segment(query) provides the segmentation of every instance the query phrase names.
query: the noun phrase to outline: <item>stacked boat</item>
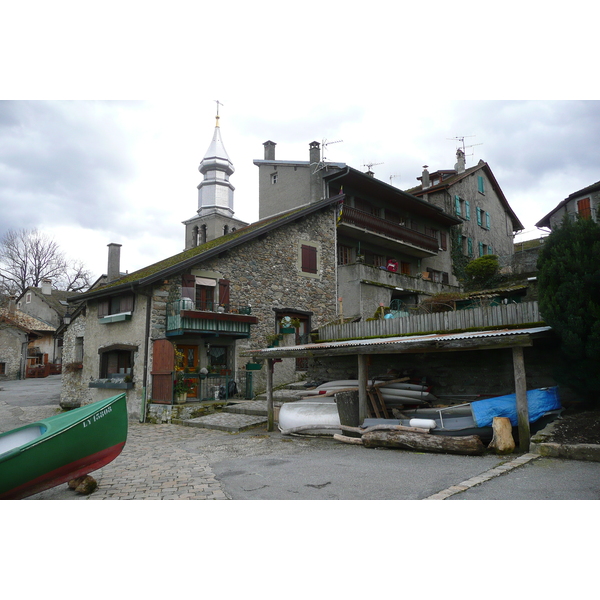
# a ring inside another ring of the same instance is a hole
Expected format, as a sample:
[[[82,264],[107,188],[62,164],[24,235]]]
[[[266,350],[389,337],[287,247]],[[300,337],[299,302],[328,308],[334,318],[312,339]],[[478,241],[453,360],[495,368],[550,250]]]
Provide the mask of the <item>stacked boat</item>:
[[[302,400],[283,404],[279,413],[279,428],[282,432],[286,432],[302,428],[302,434],[317,435],[341,433],[341,425],[335,395],[341,392],[358,390],[358,380],[349,380],[328,381],[301,394]],[[366,383],[368,388],[378,390],[387,407],[392,408],[410,406],[431,406],[437,399],[430,391],[428,386],[404,382],[377,380],[370,380]],[[315,428],[306,428],[313,425]]]

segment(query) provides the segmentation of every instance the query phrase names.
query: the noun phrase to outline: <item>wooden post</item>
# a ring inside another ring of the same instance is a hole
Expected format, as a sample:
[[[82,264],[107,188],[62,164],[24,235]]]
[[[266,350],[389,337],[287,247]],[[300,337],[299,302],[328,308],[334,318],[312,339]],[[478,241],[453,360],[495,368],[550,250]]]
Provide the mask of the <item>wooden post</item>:
[[[367,355],[363,354],[358,354],[358,381],[359,403],[359,425],[361,425],[367,417],[367,388],[368,378]]]
[[[273,393],[273,379],[274,359],[267,359],[267,379],[266,384],[267,406],[267,415],[268,419],[267,426],[267,431],[270,432],[274,430],[274,416]]]
[[[519,451],[528,453],[530,444],[530,434],[529,417],[527,399],[527,392],[525,370],[523,354],[523,349],[520,345],[512,348],[515,385],[517,414],[519,438]]]

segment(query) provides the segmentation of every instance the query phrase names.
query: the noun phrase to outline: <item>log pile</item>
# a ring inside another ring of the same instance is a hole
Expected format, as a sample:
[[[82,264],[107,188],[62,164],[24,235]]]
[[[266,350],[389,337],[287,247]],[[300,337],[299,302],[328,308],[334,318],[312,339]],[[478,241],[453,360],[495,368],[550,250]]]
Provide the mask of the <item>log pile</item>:
[[[344,426],[340,427],[344,431],[360,432],[362,437],[358,438],[335,434],[332,438],[342,442],[362,445],[369,448],[382,447],[419,451],[468,455],[484,455],[485,447],[478,436],[474,435],[468,436],[451,436],[431,435],[428,430],[397,425],[378,425],[366,429],[354,428]]]

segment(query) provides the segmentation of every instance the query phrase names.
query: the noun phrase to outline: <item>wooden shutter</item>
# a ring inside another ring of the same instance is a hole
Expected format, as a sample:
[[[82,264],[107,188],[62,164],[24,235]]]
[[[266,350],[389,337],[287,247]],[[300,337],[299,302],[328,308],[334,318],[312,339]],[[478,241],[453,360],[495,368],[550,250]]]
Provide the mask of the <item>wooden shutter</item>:
[[[466,220],[470,220],[470,205],[469,201],[465,201],[465,218]]]
[[[163,339],[158,339],[153,342],[153,346],[152,369],[151,373],[152,377],[152,400],[156,402],[165,403],[172,403],[173,397],[173,376],[175,365],[175,351],[173,345],[169,340]]]
[[[309,273],[317,273],[317,250],[314,246],[302,245],[301,249],[302,253],[302,271]]]
[[[230,280],[220,279],[219,282],[219,305],[228,305],[230,302]]]
[[[440,232],[440,244],[443,251],[446,251],[447,249],[447,237],[445,232]]]
[[[486,222],[486,228],[489,230],[491,227],[491,220],[490,215],[487,211],[485,214]]]
[[[110,300],[106,299],[107,300],[103,300],[99,301],[98,306],[98,318],[100,318],[104,317],[108,315],[110,310]]]
[[[588,219],[591,218],[591,212],[590,199],[589,197],[577,201],[577,207],[578,215],[582,218]]]
[[[129,295],[122,296],[120,300],[120,312],[129,312],[133,311],[134,303],[134,294],[127,294]]]
[[[482,209],[478,207],[476,208],[477,216],[477,224],[481,226],[482,224]]]

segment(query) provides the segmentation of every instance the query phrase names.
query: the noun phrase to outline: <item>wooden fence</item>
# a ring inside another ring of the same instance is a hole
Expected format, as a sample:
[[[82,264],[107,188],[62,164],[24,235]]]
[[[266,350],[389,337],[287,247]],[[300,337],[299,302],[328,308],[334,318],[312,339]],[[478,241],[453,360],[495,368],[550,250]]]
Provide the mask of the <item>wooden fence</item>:
[[[374,337],[382,337],[407,334],[506,326],[536,323],[544,321],[540,315],[537,301],[476,308],[387,319],[337,325],[329,325],[319,329],[319,339],[325,340],[356,339]]]

